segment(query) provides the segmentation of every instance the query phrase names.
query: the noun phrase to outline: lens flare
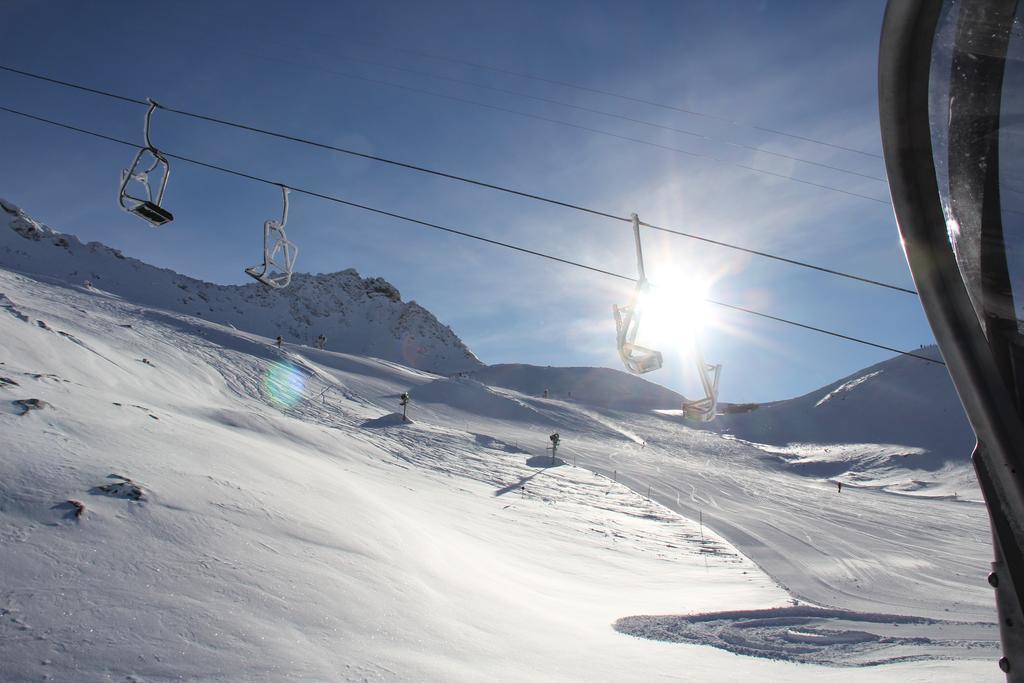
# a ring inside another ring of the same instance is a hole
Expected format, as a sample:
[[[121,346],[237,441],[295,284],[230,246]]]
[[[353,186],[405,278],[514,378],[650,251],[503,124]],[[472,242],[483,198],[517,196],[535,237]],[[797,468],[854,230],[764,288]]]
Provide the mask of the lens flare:
[[[263,378],[264,389],[274,404],[282,408],[291,408],[302,399],[306,376],[300,369],[290,362],[274,362],[266,371]]]

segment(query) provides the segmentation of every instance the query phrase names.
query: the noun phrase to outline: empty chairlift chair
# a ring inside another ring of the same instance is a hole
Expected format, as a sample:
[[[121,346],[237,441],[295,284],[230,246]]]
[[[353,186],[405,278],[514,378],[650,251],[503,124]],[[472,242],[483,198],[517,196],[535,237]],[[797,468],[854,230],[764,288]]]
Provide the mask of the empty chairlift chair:
[[[637,214],[632,214],[633,225],[637,256],[639,280],[628,305],[623,306],[613,305],[613,312],[616,325],[618,352],[626,368],[634,374],[641,374],[662,368],[663,359],[661,352],[635,344],[639,329],[642,313],[642,295],[650,288],[645,275],[639,228],[639,220]]]
[[[263,265],[245,268],[246,273],[269,288],[276,289],[287,287],[291,279],[298,248],[288,240],[285,231],[288,216],[289,202],[289,188],[282,185],[283,211],[281,221],[269,220],[264,223],[263,250]]]
[[[637,215],[632,213],[632,218],[637,257],[639,279],[629,304],[625,306],[612,305],[616,324],[618,352],[626,368],[632,373],[641,374],[659,369],[664,365],[662,353],[636,344],[644,306],[644,299],[650,288],[645,272],[640,235],[640,223]],[[698,341],[694,338],[692,344],[692,351],[704,395],[698,399],[683,401],[682,413],[686,418],[707,422],[713,421],[717,413],[720,374],[722,365],[706,364]]]
[[[127,211],[140,217],[155,228],[173,221],[173,215],[161,206],[170,174],[169,164],[167,160],[152,144],[150,138],[151,115],[159,105],[154,100],[149,99],[150,106],[145,116],[144,133],[144,145],[137,153],[130,167],[122,171],[119,195],[119,204]],[[159,188],[155,200],[149,182],[149,177],[159,166],[162,170]],[[130,183],[141,187],[144,191],[144,197],[131,194]],[[151,162],[146,158],[151,157]]]
[[[706,364],[698,342],[694,339],[693,352],[696,361],[698,373],[704,393],[702,398],[694,400],[684,400],[682,407],[683,413],[685,417],[703,422],[709,422],[715,419],[717,411],[717,402],[719,390],[719,383],[722,365]]]

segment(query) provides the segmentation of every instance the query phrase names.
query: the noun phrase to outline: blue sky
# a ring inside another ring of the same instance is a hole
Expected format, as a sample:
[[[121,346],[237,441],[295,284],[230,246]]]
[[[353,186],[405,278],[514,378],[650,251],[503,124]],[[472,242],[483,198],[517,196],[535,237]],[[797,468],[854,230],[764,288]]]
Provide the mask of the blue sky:
[[[0,63],[177,107],[270,128],[625,215],[635,211],[646,221],[912,287],[889,206],[655,147],[452,99],[464,99],[687,150],[887,200],[885,183],[724,145],[725,140],[882,177],[882,160],[700,117],[466,65],[467,61],[651,100],[880,154],[876,97],[877,47],[884,2],[857,0],[850,2],[612,2],[278,3],[7,2]],[[383,276],[450,325],[485,362],[618,366],[610,304],[629,300],[629,283],[294,194],[288,234],[300,247],[298,270],[323,273],[353,267],[364,275]],[[154,230],[116,208],[116,184],[131,150],[0,113],[0,194],[57,229],[114,246],[143,260],[219,283],[245,283],[243,268],[259,260],[262,222],[280,211],[276,189],[176,163],[165,203],[177,220]],[[154,119],[153,142],[162,149],[627,274],[636,272],[629,225],[159,112]],[[709,297],[906,349],[932,342],[917,297],[850,282],[669,235],[644,231],[648,271],[667,269],[713,277]],[[798,395],[892,354],[713,307],[713,322],[701,335],[706,358],[723,364],[722,399],[734,401],[772,400]],[[141,137],[142,108],[0,73],[0,104],[133,140]],[[438,78],[466,80],[697,132],[716,142]],[[646,377],[692,395],[697,385],[689,360],[667,348],[665,368]]]

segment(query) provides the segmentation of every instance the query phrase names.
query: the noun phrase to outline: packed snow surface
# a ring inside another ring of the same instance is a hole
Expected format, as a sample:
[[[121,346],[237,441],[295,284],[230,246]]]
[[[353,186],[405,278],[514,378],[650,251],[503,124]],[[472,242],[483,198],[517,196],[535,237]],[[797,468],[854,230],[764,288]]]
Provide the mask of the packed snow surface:
[[[963,497],[917,497],[851,482],[839,493],[830,478],[794,470],[768,439],[730,438],[639,407],[633,397],[623,406],[530,391],[536,376],[486,383],[481,376],[442,376],[387,359],[284,344],[149,299],[157,294],[106,291],[103,280],[59,279],[50,271],[33,276],[0,269],[0,622],[0,680],[545,680],[988,680],[999,676],[994,607],[984,579],[990,552],[984,507]],[[850,415],[861,423],[862,443],[881,444],[866,416]],[[397,412],[403,391],[413,396],[408,422]],[[562,436],[557,455],[545,449],[554,431]]]

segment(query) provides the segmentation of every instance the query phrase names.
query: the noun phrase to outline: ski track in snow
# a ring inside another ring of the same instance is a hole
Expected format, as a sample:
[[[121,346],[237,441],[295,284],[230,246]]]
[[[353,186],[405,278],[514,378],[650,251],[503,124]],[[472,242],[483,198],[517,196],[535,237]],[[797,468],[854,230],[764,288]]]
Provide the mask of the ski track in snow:
[[[277,350],[268,340],[181,314],[140,307],[116,298],[45,284],[0,270],[1,287],[31,305],[2,305],[17,316],[0,318],[0,328],[27,340],[50,331],[38,326],[13,327],[37,315],[71,329],[81,351],[56,361],[44,352],[15,356],[5,351],[3,370],[33,381],[33,391],[60,409],[84,391],[124,405],[153,406],[137,413],[110,413],[111,429],[162,430],[163,440],[217,429],[318,454],[317,471],[368,472],[393,486],[471,497],[506,524],[529,525],[568,554],[598,547],[611,564],[676,567],[692,584],[657,573],[658,590],[633,601],[607,598],[614,612],[597,628],[643,638],[620,640],[570,630],[566,636],[625,654],[625,669],[597,654],[589,677],[675,678],[690,649],[668,654],[641,644],[658,640],[708,646],[759,658],[738,666],[747,678],[822,678],[829,669],[791,667],[808,664],[854,667],[835,680],[906,678],[962,680],[983,675],[997,655],[992,597],[983,580],[990,552],[984,508],[956,501],[910,498],[872,489],[835,491],[832,484],[772,467],[764,450],[656,415],[584,408],[403,368],[397,364],[292,346]],[[159,584],[159,568],[195,574],[200,584],[253,571],[235,554],[192,542],[206,532],[188,504],[175,504],[174,460],[142,468],[147,474],[79,459],[98,426],[32,414],[18,423],[19,439],[52,449],[60,476],[81,478],[81,492],[108,482],[110,473],[122,471],[147,483],[145,501],[86,494],[82,520],[28,521],[36,509],[64,504],[41,488],[15,493],[15,485],[55,476],[26,454],[13,462],[9,486],[0,490],[0,574],[25,577],[10,553],[35,542],[46,555],[45,534],[88,530],[104,522],[156,524],[175,550],[154,567],[138,555],[117,553],[128,565],[115,570]],[[54,616],[85,611],[96,628],[112,619],[133,623],[131,590],[95,583],[62,593],[62,566],[78,560],[52,558],[51,581],[0,585],[0,659],[13,675],[96,665],[83,652],[124,651],[116,641],[77,634],[74,621],[62,624]],[[171,651],[165,664],[113,665],[106,671],[225,680],[277,677],[285,671],[268,663],[283,652],[274,646],[262,654],[237,632],[219,644],[207,627],[233,628],[198,602],[183,609],[160,591],[146,597],[153,617],[142,617],[160,643],[176,637],[197,660],[187,665]],[[360,541],[338,540],[321,529],[296,527],[269,477],[242,486],[242,467],[235,476],[208,475],[202,491],[225,519],[261,519],[260,557],[286,575],[288,551],[336,555],[335,572],[351,566],[356,586],[362,570],[356,559],[380,553]],[[488,657],[505,661],[485,644],[480,655],[429,665],[411,644],[406,655],[387,649],[326,670],[321,660],[292,665],[301,677],[382,678],[476,678]],[[504,679],[544,678],[573,680],[582,675],[563,654],[545,651]],[[727,582],[748,592],[714,612],[698,593]],[[730,661],[704,654],[691,662],[694,677],[711,679]],[[252,661],[248,669],[217,669],[219,647]],[[516,538],[523,566],[555,564],[555,557],[533,556],[526,541]],[[406,389],[414,396],[408,424],[390,416]],[[452,518],[453,534],[487,535],[471,518]],[[463,613],[443,642],[472,650],[456,625],[475,618]],[[545,446],[551,429],[561,431],[563,443],[553,467]],[[583,562],[552,565],[555,577],[576,566],[584,582],[594,570]],[[665,616],[627,616],[657,609],[653,594],[663,595]],[[788,598],[775,584],[812,606],[779,607]],[[351,453],[379,453],[384,459],[367,463]],[[386,538],[400,527],[399,518],[384,521]],[[25,421],[44,419],[49,427],[32,432]],[[128,357],[154,360],[137,368],[123,364]],[[399,604],[418,593],[396,586]],[[262,569],[260,580],[274,586],[279,576]],[[86,547],[65,539],[65,548],[87,555]],[[502,631],[499,643],[525,637]],[[431,387],[424,400],[415,399],[417,387]],[[482,399],[489,405],[484,415],[472,412]],[[284,600],[274,588],[263,601]],[[698,615],[683,613],[688,598]],[[110,450],[125,441],[111,434]],[[71,381],[47,382],[58,373]],[[374,613],[386,622],[402,617]]]

